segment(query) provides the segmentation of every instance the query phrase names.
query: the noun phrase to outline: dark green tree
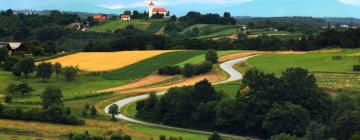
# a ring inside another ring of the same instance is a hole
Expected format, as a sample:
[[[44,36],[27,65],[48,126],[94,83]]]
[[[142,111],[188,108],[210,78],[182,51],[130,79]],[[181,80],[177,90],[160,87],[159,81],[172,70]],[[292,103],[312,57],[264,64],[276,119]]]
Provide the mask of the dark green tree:
[[[212,50],[208,50],[208,52],[207,52],[205,57],[206,61],[212,62],[213,64],[218,63],[218,56],[216,51]]]
[[[8,50],[4,48],[0,48],[0,65],[4,60],[5,62],[6,57],[8,57],[9,56],[8,51]]]
[[[27,83],[24,82],[24,83],[19,84],[17,88],[18,92],[23,96],[28,95],[33,91],[34,91],[34,89],[30,87]]]
[[[3,65],[3,69],[7,71],[11,71],[13,66],[17,63],[18,63],[20,59],[18,58],[20,57],[12,56],[8,56],[10,57],[6,57]]]
[[[62,71],[62,65],[61,64],[57,62],[57,63],[54,64],[54,70],[56,74],[57,78],[58,78],[59,74],[60,75]]]
[[[15,63],[17,64],[13,65],[12,69],[10,70],[12,70],[12,74],[17,77],[21,77],[22,73],[22,71],[21,67],[19,63]]]
[[[21,59],[19,63],[20,66],[22,71],[24,74],[27,80],[29,74],[33,72],[35,69],[35,62],[33,58],[29,57],[24,57],[26,58]]]
[[[53,67],[51,63],[49,62],[44,62],[40,63],[37,67],[36,71],[36,75],[37,77],[41,77],[44,81],[46,79],[50,79],[53,72]]]
[[[97,111],[95,107],[96,106],[92,106],[90,110],[90,113],[91,117],[95,117],[97,115]]]
[[[115,115],[118,115],[119,113],[119,108],[117,104],[114,104],[109,107],[109,112],[108,113],[112,115],[112,120],[116,121],[114,120],[116,120]]]
[[[300,106],[289,103],[285,103],[285,105],[274,104],[273,106],[267,114],[266,117],[265,121],[263,123],[264,128],[265,128],[269,131],[271,135],[277,135],[283,133],[285,133],[298,136],[304,136],[306,132],[306,127],[308,126],[310,119],[309,115],[307,110]]]
[[[190,64],[185,64],[182,72],[185,78],[186,77],[190,77],[194,76],[194,65]]]
[[[353,111],[351,112],[347,112],[343,114],[343,115],[336,119],[334,126],[333,131],[334,136],[339,140],[346,140],[350,139],[351,136],[359,132],[360,128],[360,112],[358,111]]]
[[[78,74],[78,69],[74,67],[65,67],[63,71],[64,76],[67,81],[73,81],[76,77]]]
[[[12,100],[12,97],[8,95],[6,96],[5,97],[4,102],[8,104],[11,104]]]
[[[56,105],[63,106],[63,102],[62,97],[63,97],[61,89],[57,87],[52,86],[48,86],[48,88],[47,86],[41,96],[42,101],[42,105],[44,109],[46,109],[50,106],[52,105]]]

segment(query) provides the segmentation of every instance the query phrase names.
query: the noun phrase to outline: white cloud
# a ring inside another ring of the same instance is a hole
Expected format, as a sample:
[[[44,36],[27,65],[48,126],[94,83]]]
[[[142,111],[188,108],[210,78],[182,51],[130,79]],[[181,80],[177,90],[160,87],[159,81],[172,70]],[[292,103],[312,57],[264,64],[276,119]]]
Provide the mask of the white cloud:
[[[345,4],[357,6],[360,6],[360,0],[338,0],[341,2]]]
[[[244,3],[253,1],[255,0],[198,0],[200,1],[196,0],[153,0],[154,3],[159,6],[170,6],[174,5],[191,4],[222,4],[239,3]],[[120,4],[104,5],[100,5],[101,7],[111,9],[131,8],[144,7],[146,7],[150,0],[142,0],[137,2],[128,4]]]

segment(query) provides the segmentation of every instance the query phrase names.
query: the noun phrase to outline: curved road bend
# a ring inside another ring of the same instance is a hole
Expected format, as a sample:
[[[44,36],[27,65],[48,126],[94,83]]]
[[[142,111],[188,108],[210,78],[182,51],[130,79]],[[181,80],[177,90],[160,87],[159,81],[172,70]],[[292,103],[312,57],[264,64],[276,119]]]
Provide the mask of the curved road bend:
[[[247,56],[249,57],[244,57],[228,61],[225,62],[220,65],[220,68],[229,74],[229,78],[225,80],[220,82],[214,83],[214,85],[227,83],[243,79],[243,75],[239,72],[234,69],[233,66],[238,63],[245,61],[250,58],[255,56]],[[170,129],[176,130],[185,131],[203,134],[211,134],[214,132],[206,131],[196,130],[181,128],[156,124],[152,123],[150,123],[134,119],[126,116],[122,114],[117,114],[119,115],[114,116],[119,119],[133,123],[141,124],[146,125],[153,126]],[[149,97],[149,94],[144,94],[146,95],[141,95],[123,99],[113,103],[114,104],[116,104],[121,108],[131,103],[138,101],[143,100]],[[238,138],[245,138],[243,137],[234,135],[226,134],[219,134],[225,137]],[[156,93],[159,96],[163,96],[166,92],[167,91],[164,91]],[[109,105],[105,107],[105,112],[108,113],[109,109],[109,108],[112,104]]]

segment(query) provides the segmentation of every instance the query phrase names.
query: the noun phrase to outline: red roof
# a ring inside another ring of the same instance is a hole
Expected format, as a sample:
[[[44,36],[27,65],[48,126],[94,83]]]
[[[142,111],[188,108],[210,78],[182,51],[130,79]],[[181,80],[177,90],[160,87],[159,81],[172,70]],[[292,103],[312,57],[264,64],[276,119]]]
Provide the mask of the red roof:
[[[153,12],[152,10],[153,14],[155,12],[166,12],[168,11],[164,8],[153,8]]]
[[[129,18],[131,16],[129,15],[121,15],[121,18]]]
[[[94,15],[93,18],[95,20],[106,20],[107,18],[107,16],[105,15]]]
[[[155,6],[155,4],[151,1],[149,4],[149,6]]]

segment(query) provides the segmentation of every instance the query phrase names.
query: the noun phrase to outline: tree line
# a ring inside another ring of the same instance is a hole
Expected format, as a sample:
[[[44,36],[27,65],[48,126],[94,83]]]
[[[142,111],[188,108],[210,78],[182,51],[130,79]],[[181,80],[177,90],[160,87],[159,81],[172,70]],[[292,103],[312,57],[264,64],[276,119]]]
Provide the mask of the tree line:
[[[31,109],[23,109],[19,107],[7,105],[0,104],[0,118],[11,119],[36,121],[47,122],[63,124],[76,125],[82,125],[84,124],[84,120],[82,120],[75,116],[71,114],[71,112],[70,108],[65,108],[62,97],[63,97],[61,89],[54,87],[50,86],[45,88],[45,89],[40,97],[42,100],[42,106],[41,108],[37,107],[29,108]]]
[[[254,69],[249,70],[245,75],[238,93],[235,99],[229,98],[220,91],[216,91],[214,87],[206,80],[199,82],[193,86],[170,89],[163,97],[158,97],[152,93],[149,98],[143,101],[138,102],[136,107],[137,111],[136,117],[147,121],[180,127],[210,130],[242,135],[254,136],[264,138],[288,137],[301,138],[301,137],[312,140],[335,138],[339,140],[346,140],[356,136],[360,127],[360,98],[354,99],[341,95],[334,100],[317,86],[315,77],[306,70],[299,68],[291,68],[285,70],[279,78],[272,74],[267,74],[258,70]]]

